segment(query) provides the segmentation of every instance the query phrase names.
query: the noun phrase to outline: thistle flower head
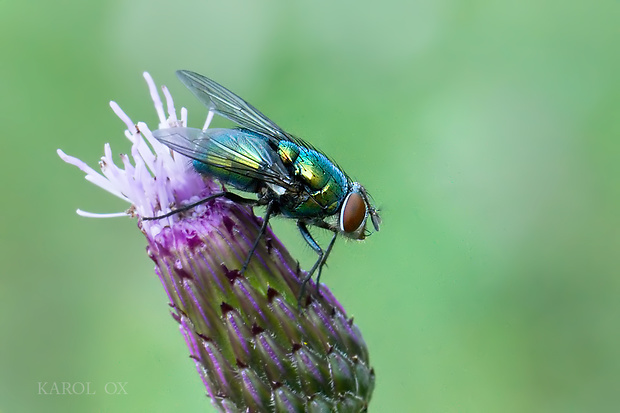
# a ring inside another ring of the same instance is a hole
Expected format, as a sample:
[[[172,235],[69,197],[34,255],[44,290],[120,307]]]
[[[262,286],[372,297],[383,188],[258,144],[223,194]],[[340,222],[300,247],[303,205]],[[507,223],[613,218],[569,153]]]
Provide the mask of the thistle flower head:
[[[155,139],[146,123],[135,123],[112,101],[111,108],[127,126],[125,134],[131,143],[131,155],[120,155],[121,167],[114,163],[110,146],[106,144],[100,163],[101,174],[80,160],[57,150],[60,158],[86,172],[86,179],[129,203],[128,211],[112,214],[95,214],[78,210],[78,214],[91,217],[133,216],[137,218],[138,226],[147,239],[149,256],[156,264],[155,270],[167,293],[173,318],[178,322],[196,366],[214,406],[224,412],[315,412],[330,411],[345,412],[366,411],[374,385],[374,373],[369,364],[368,352],[359,330],[327,288],[322,286],[320,296],[311,282],[299,309],[297,300],[305,274],[269,228],[260,241],[248,268],[242,275],[239,271],[258,235],[262,219],[255,216],[251,208],[220,198],[159,220],[142,220],[169,212],[172,208],[195,202],[221,190],[221,185],[194,171],[188,158],[172,151]],[[152,78],[144,73],[158,116],[160,129],[187,125],[187,111],[183,108],[178,119],[170,92],[163,86],[167,109],[167,115]],[[205,129],[213,117],[208,114]]]

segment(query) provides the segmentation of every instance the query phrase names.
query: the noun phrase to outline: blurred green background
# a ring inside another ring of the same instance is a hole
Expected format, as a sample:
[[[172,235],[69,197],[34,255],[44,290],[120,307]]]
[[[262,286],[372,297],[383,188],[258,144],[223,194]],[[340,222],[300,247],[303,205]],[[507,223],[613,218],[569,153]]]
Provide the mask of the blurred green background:
[[[61,162],[54,151],[59,147],[95,166],[107,141],[117,154],[129,150],[122,124],[107,106],[114,99],[134,119],[154,125],[156,118],[141,72],[146,70],[171,89],[178,105],[190,108],[190,124],[201,127],[205,111],[174,77],[174,69],[187,68],[214,78],[253,103],[283,127],[318,146],[367,187],[383,211],[384,227],[364,243],[338,242],[323,278],[359,325],[368,344],[377,379],[371,412],[612,412],[620,407],[620,185],[620,4],[616,1],[528,1],[518,2],[427,0],[408,2],[303,1],[287,2],[114,0],[108,1],[0,1],[0,106],[3,124],[0,177],[2,184],[0,310],[0,412],[169,411],[212,411],[145,252],[145,241],[130,219],[94,220],[75,216],[76,207],[97,212],[119,212],[128,206],[85,181],[80,171]],[[314,258],[291,222],[279,220],[273,226],[306,268]],[[95,395],[39,395],[38,382],[90,382]],[[126,395],[109,395],[103,391],[106,382],[125,382]]]

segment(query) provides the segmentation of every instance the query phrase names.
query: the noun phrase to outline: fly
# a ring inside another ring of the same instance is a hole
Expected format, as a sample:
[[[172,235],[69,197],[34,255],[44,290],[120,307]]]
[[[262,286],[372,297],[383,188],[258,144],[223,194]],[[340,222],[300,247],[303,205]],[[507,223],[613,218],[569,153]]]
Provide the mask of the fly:
[[[362,185],[351,180],[333,161],[304,141],[287,133],[246,101],[212,80],[194,72],[182,70],[176,72],[182,83],[212,112],[236,123],[240,127],[232,129],[213,128],[205,130],[183,127],[160,129],[153,132],[155,138],[173,150],[191,158],[193,167],[197,172],[214,178],[241,191],[258,194],[256,199],[245,198],[232,192],[225,191],[214,194],[195,203],[181,207],[160,216],[142,218],[148,220],[164,218],[219,197],[254,206],[266,206],[266,211],[262,225],[240,272],[245,272],[271,217],[279,215],[296,220],[299,231],[306,242],[317,254],[318,258],[302,282],[299,299],[303,296],[304,288],[317,269],[317,290],[323,267],[332,249],[338,234],[356,240],[363,240],[368,234],[366,223],[369,217],[375,230],[379,230],[381,219],[368,194]],[[325,250],[316,242],[307,226],[314,226],[331,231],[333,235]]]

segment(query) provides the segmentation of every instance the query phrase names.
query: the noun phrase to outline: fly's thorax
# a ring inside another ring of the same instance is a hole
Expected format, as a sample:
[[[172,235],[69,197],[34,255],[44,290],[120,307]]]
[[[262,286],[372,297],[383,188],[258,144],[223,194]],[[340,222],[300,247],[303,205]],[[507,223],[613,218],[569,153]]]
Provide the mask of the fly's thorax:
[[[326,156],[315,150],[301,146],[291,141],[280,141],[278,145],[278,154],[282,163],[291,169],[295,180],[300,184],[299,193],[291,194],[285,203],[285,213],[292,217],[324,217],[336,214],[348,190],[349,182],[345,174],[332,162]]]
[[[321,190],[329,181],[334,173],[337,169],[333,163],[324,155],[314,149],[310,149],[299,145],[294,142],[282,140],[278,144],[278,154],[282,162],[291,168],[296,179],[313,191]]]
[[[291,165],[295,162],[299,155],[300,147],[293,142],[283,140],[278,143],[278,149],[277,147],[278,154],[285,165]]]

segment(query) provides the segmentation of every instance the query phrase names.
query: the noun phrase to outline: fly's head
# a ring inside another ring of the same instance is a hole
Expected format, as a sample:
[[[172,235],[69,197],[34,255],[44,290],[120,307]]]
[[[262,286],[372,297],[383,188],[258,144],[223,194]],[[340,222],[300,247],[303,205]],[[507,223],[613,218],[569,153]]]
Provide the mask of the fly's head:
[[[366,228],[366,223],[369,217],[376,232],[379,231],[381,220],[379,215],[364,187],[355,181],[351,186],[351,189],[346,196],[339,211],[338,229],[341,234],[351,239],[362,240],[371,233]]]

